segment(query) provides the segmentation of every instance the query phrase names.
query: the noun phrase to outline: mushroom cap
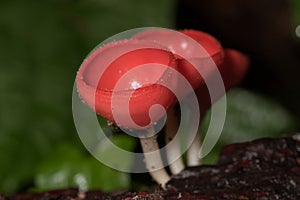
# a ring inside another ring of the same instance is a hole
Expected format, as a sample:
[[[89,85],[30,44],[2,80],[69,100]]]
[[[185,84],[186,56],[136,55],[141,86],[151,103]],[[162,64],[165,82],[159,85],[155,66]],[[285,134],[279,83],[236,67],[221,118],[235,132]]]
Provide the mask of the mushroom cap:
[[[222,46],[218,40],[216,38],[209,34],[201,31],[189,29],[184,29],[186,30],[181,30],[180,32],[188,36],[194,40],[202,46],[206,50],[208,54],[214,61],[216,65],[218,65],[222,63],[224,58],[224,54]],[[192,54],[196,54],[193,56],[191,54],[191,57],[197,57],[198,52],[192,52]]]
[[[222,47],[218,40],[209,34],[201,31],[193,30],[183,30],[179,31],[196,41],[199,45],[205,49],[207,57],[199,56],[199,53],[196,51],[190,53],[190,58],[186,59],[187,58],[178,59],[178,67],[180,72],[186,77],[188,77],[189,80],[194,89],[195,89],[206,83],[205,82],[205,79],[209,77],[212,73],[216,73],[218,69],[217,67],[223,63],[224,57],[224,52]]]
[[[236,50],[232,49],[224,49],[225,57],[224,61],[220,66],[219,64],[219,69],[224,82],[225,88],[226,92],[227,91],[231,88],[237,85],[242,81],[246,74],[248,70],[250,62],[248,57],[242,53]]]
[[[96,49],[84,60],[78,72],[76,79],[76,83],[78,91],[83,101],[87,103],[95,112],[106,119],[114,121],[118,126],[135,129],[144,128],[152,122],[158,121],[164,114],[161,109],[152,109],[150,119],[149,112],[153,105],[160,104],[166,111],[174,100],[174,95],[168,88],[162,85],[170,85],[170,88],[176,88],[176,78],[172,71],[178,70],[174,55],[169,50],[162,46],[148,41],[132,40],[119,41],[110,43]]]
[[[165,29],[150,29],[139,33],[133,36],[133,38],[141,40],[153,41],[165,46],[170,49],[177,59],[179,72],[186,78],[194,89],[205,83],[204,82],[203,77],[207,77],[217,69],[217,68],[213,66],[221,64],[223,61],[224,53],[221,45],[215,38],[208,34],[200,31],[192,30],[188,30],[176,31]]]
[[[239,84],[242,80],[246,74],[247,71],[249,67],[249,60],[247,56],[240,52],[236,50],[230,49],[224,49],[224,62],[219,65],[218,67],[222,78],[224,82],[225,90],[226,91]],[[211,99],[206,85],[201,85],[195,92],[197,96],[199,105],[201,111],[204,112],[209,109],[214,102],[211,102]],[[223,93],[218,93],[218,98],[217,96],[216,100],[220,99],[223,95],[226,95]]]

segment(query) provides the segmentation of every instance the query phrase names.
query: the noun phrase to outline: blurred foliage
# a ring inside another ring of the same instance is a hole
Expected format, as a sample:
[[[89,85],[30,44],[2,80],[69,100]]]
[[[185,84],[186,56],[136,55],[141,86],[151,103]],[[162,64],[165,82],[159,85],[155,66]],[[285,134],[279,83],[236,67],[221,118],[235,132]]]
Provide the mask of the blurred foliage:
[[[106,166],[91,156],[83,154],[76,146],[67,143],[63,143],[58,146],[42,159],[44,160],[38,164],[35,179],[36,190],[43,190],[58,189],[74,187],[84,191],[88,189],[93,189],[100,188],[104,191],[111,191],[119,189],[129,188],[131,184],[130,174],[117,171]],[[110,138],[110,139],[114,144],[121,148],[132,152],[136,144],[130,137],[120,135]],[[113,159],[121,159],[114,155],[115,151],[111,149],[105,148],[108,145],[101,143],[101,149],[98,148],[99,153],[105,153]],[[129,162],[123,164],[127,166],[128,170],[132,161],[128,158],[122,158]]]
[[[0,192],[10,193],[18,191],[22,191],[34,186],[33,177],[41,159],[59,147],[55,147],[57,143],[64,142],[72,145],[82,151],[84,150],[75,131],[72,119],[71,102],[72,89],[77,69],[84,58],[96,45],[112,35],[136,27],[151,26],[168,27],[172,26],[173,5],[171,0],[124,0],[120,1],[112,0],[46,0],[42,1],[30,0],[13,0],[11,1],[0,1],[0,88],[1,95],[0,102]],[[47,163],[57,169],[64,164],[63,160],[68,158],[68,153],[72,154],[69,144],[65,153],[60,155],[57,149],[56,156]],[[86,173],[97,164],[90,160],[85,166],[78,165],[75,171],[81,167],[85,168]],[[82,156],[78,151],[78,156],[70,157],[71,160],[64,160],[69,166]],[[47,188],[41,180],[37,183],[43,188]],[[93,186],[105,186],[98,181]],[[103,174],[108,171],[102,165]],[[110,178],[104,182],[109,185]],[[104,188],[109,189],[114,187]]]
[[[293,24],[293,28],[295,31],[296,33],[296,28],[298,27],[299,29],[300,25],[300,1],[298,0],[290,0],[291,4],[292,12]],[[293,34],[296,41],[300,42],[300,40],[299,36],[296,36],[296,34]]]
[[[290,0],[291,4],[291,6],[293,14],[293,23],[296,25],[300,25],[300,1],[298,0]]]
[[[227,109],[226,118],[223,130],[218,142],[211,153],[203,160],[204,163],[209,164],[215,163],[222,147],[227,144],[238,142],[250,141],[251,140],[262,137],[274,137],[296,131],[299,126],[297,122],[297,118],[291,114],[283,107],[278,103],[262,95],[241,89],[236,88],[229,91],[226,96],[227,100]],[[210,112],[205,117],[202,127],[202,132],[205,133],[210,122]]]

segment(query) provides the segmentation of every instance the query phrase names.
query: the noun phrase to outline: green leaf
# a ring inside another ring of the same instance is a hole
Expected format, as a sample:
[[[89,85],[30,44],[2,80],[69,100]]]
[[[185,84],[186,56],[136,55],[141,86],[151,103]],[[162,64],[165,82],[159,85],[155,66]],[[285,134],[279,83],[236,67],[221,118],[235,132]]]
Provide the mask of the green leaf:
[[[110,164],[110,166],[115,168],[118,169],[122,169],[122,171],[128,171],[132,164],[133,160],[133,158],[131,152],[133,152],[134,148],[136,145],[136,141],[132,138],[124,134],[125,135],[122,135],[114,136],[109,139],[104,140],[100,141],[96,148],[95,149],[94,153],[96,157],[105,162],[111,163]]]
[[[174,4],[173,0],[126,0],[122,1],[90,0],[69,1],[65,0],[46,0],[42,1],[30,0],[14,0],[12,1],[0,1],[0,91],[1,95],[0,102],[0,193],[24,192],[32,184],[36,166],[39,166],[39,162],[49,153],[58,142],[72,142],[77,148],[82,148],[75,130],[72,118],[71,101],[71,95],[77,70],[84,58],[94,47],[107,38],[122,31],[132,28],[148,26],[172,27],[172,12]],[[48,165],[57,170],[56,158],[49,161]],[[62,174],[72,173],[72,167],[66,167]],[[81,167],[85,169],[89,167]]]
[[[293,21],[296,25],[300,25],[300,1],[296,0],[290,0],[290,3],[293,14],[292,17],[293,17]]]
[[[261,137],[274,137],[297,130],[298,125],[294,116],[290,114],[287,110],[278,103],[262,95],[257,94],[241,89],[233,89],[227,93],[227,113],[224,128],[218,143],[212,152],[208,156],[203,159],[204,163],[214,163],[216,160],[219,152],[224,145],[237,142],[249,141]],[[210,121],[210,112],[206,116],[202,125],[202,132],[205,133]]]
[[[45,157],[43,162],[38,165],[37,171],[35,179],[36,190],[47,190],[63,188],[76,187],[82,190],[95,189],[100,189],[103,191],[113,191],[113,190],[129,188],[131,180],[130,178],[130,174],[117,171],[106,166],[88,154],[84,154],[73,145],[67,144],[66,143],[58,146],[49,155]],[[135,144],[131,140],[125,139],[121,136],[117,136],[113,139],[118,143],[121,142],[122,144],[128,146],[131,150]],[[110,152],[109,150],[103,150],[112,153],[110,156],[114,156],[114,152]]]

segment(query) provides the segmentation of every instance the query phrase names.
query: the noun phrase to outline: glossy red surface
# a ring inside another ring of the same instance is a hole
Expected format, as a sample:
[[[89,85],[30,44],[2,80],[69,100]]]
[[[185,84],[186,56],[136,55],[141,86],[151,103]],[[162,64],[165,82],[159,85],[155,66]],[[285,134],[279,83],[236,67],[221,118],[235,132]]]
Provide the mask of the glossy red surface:
[[[153,41],[160,44],[165,46],[170,49],[177,59],[179,72],[186,78],[194,89],[198,88],[201,84],[205,84],[203,78],[209,76],[217,70],[216,65],[222,64],[224,56],[223,50],[221,44],[212,36],[206,33],[200,31],[192,30],[188,30],[176,31],[165,29],[150,29],[139,33],[134,36],[135,39]]]
[[[160,45],[151,42],[132,40],[127,40],[110,43],[95,50],[88,56],[79,69],[76,81],[78,91],[81,97],[96,113],[109,120],[116,121],[116,117],[118,118],[116,125],[126,128],[137,128],[148,125],[151,121],[149,114],[150,109],[152,105],[159,104],[166,110],[174,102],[174,96],[172,92],[160,84],[172,84],[176,84],[176,79],[171,72],[165,69],[177,69],[176,61],[172,53]],[[160,119],[164,113],[159,110],[151,111],[152,122]],[[138,125],[132,124],[130,119]]]
[[[225,91],[227,91],[240,83],[246,74],[247,71],[249,67],[249,59],[245,55],[240,52],[236,50],[230,49],[224,49],[224,55],[225,53],[224,62],[218,66],[219,70],[220,73],[224,83],[225,89]],[[205,84],[197,88],[195,92],[198,98],[198,100],[201,112],[205,112],[215,102],[211,102],[211,100],[209,92]],[[218,99],[225,95],[224,93],[219,93]]]

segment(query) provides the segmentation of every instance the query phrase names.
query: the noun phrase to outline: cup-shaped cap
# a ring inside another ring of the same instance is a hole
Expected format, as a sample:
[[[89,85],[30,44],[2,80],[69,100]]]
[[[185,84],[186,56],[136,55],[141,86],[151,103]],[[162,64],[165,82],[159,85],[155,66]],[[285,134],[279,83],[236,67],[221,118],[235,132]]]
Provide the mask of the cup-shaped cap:
[[[139,33],[133,36],[136,39],[142,40],[153,41],[163,45],[170,49],[177,59],[179,72],[186,78],[194,89],[195,89],[205,82],[205,78],[216,71],[217,69],[216,65],[222,64],[224,55],[223,50],[221,45],[215,38],[208,34],[200,31],[192,30],[188,30],[176,31],[165,29],[150,29]]]
[[[223,48],[217,39],[210,35],[204,32],[195,30],[182,30],[180,32],[186,35],[198,43],[198,45],[204,48],[207,56],[206,57],[199,54],[199,51],[196,50],[189,53],[189,58],[184,58],[178,59],[178,66],[180,73],[187,77],[194,89],[195,89],[206,83],[205,82],[205,79],[209,77],[212,73],[216,73],[218,69],[217,67],[223,62],[224,56]]]
[[[249,67],[249,60],[247,56],[246,56],[242,53],[236,50],[230,49],[224,49],[224,62],[219,65],[218,67],[225,86],[225,91],[227,91],[240,83],[246,74],[247,71]],[[204,112],[208,109],[209,109],[211,105],[216,102],[211,102],[211,100],[208,89],[207,89],[206,85],[201,85],[195,92],[198,98],[198,101],[201,111]],[[217,96],[216,100],[220,99],[225,94],[221,92],[223,90],[219,90],[221,91],[216,93],[219,95]]]
[[[76,82],[78,91],[81,97],[96,113],[109,120],[113,121],[119,126],[126,128],[142,128],[160,119],[164,113],[161,109],[152,109],[152,106],[158,104],[166,110],[174,102],[174,95],[168,88],[176,88],[176,74],[172,72],[177,70],[177,65],[174,55],[166,48],[158,44],[149,41],[129,40],[125,40],[107,44],[95,50],[85,59],[80,68],[77,75]]]
[[[241,82],[245,76],[248,70],[250,61],[248,57],[242,53],[236,50],[232,49],[224,49],[225,56],[224,61],[219,67],[220,72],[223,79],[226,91],[235,86]]]

